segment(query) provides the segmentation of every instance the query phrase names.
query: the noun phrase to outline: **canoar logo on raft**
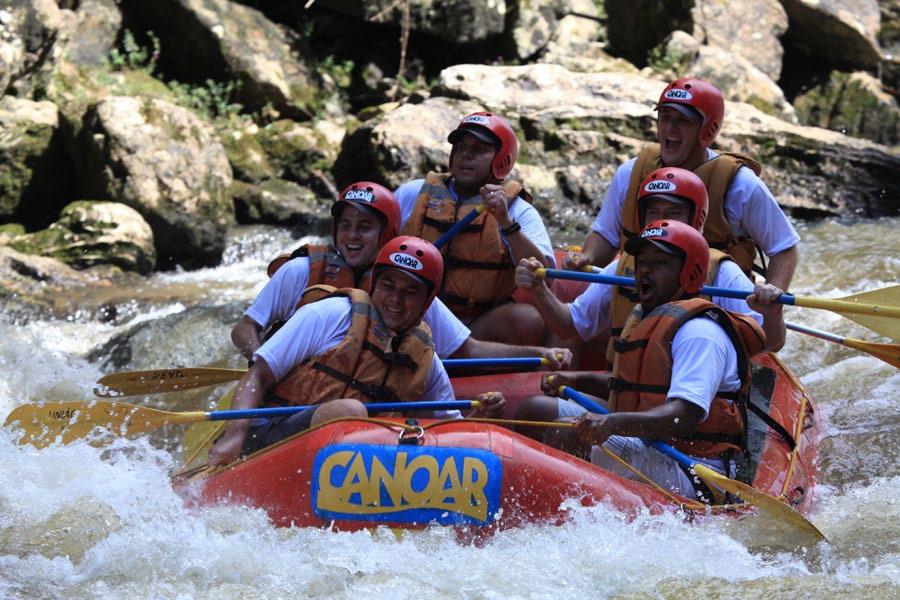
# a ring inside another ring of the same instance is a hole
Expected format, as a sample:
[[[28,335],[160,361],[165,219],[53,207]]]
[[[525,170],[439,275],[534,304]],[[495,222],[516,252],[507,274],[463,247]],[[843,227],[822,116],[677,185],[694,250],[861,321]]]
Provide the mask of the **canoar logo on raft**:
[[[315,459],[312,477],[312,505],[317,515],[326,520],[335,519],[381,521],[404,523],[475,524],[482,525],[492,522],[499,507],[502,466],[497,456],[485,450],[464,448],[412,447],[352,444],[329,446],[319,451]]]

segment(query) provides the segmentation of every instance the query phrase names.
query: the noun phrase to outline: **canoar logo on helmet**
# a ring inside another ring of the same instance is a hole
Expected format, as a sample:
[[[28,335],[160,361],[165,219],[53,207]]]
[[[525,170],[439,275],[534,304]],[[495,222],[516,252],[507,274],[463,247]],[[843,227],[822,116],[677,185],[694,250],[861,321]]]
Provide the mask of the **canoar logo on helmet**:
[[[641,232],[640,236],[641,238],[656,237],[664,237],[667,233],[664,228],[654,227],[656,228],[648,228]]]
[[[678,100],[691,100],[693,97],[691,93],[685,89],[681,89],[675,88],[667,91],[664,95],[665,99]]]
[[[350,200],[363,201],[369,203],[373,203],[376,199],[375,195],[371,192],[367,190],[363,189],[358,189],[352,190],[346,192],[344,196],[346,200]]]
[[[419,271],[423,269],[422,263],[417,259],[411,255],[399,252],[389,255],[389,260],[393,263],[403,268]]]
[[[479,125],[484,126],[488,126],[490,122],[488,118],[482,115],[477,114],[473,114],[466,117],[462,120],[461,124],[465,123],[466,124],[470,123]]]
[[[674,192],[678,189],[674,182],[665,180],[655,180],[646,184],[643,191],[650,192]]]

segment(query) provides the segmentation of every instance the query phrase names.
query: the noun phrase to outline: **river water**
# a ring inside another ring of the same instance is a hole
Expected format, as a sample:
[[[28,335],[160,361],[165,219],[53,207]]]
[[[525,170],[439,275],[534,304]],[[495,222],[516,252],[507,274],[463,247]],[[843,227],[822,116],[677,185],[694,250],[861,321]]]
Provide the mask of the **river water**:
[[[676,516],[641,516],[630,522],[605,507],[571,507],[572,518],[564,527],[536,526],[500,533],[481,547],[459,544],[452,532],[437,529],[397,539],[388,532],[346,534],[318,530],[273,528],[263,512],[235,505],[188,511],[169,485],[169,476],[178,466],[182,428],[175,427],[134,440],[120,439],[100,449],[83,443],[41,449],[16,445],[9,430],[0,434],[0,554],[0,598],[420,598],[603,598],[900,598],[900,409],[900,371],[873,357],[791,331],[781,356],[808,388],[825,422],[813,521],[831,540],[827,545],[789,550],[766,545],[752,522],[725,522],[691,526]],[[299,243],[283,231],[244,227],[235,232],[222,267],[193,272],[157,274],[141,284],[120,291],[112,319],[97,320],[99,298],[88,292],[73,298],[75,308],[67,318],[15,324],[0,321],[0,417],[21,403],[45,400],[89,400],[94,380],[107,370],[203,365],[241,366],[227,339],[231,323],[264,282],[264,267],[270,255]],[[792,292],[801,296],[839,297],[896,284],[900,278],[900,218],[875,221],[801,223],[801,261]],[[786,308],[788,320],[868,341],[888,341],[830,311]],[[199,410],[222,392],[222,388],[182,395],[146,397],[146,404],[172,410]],[[117,363],[87,360],[89,354],[132,327],[140,329],[127,344],[118,344]]]

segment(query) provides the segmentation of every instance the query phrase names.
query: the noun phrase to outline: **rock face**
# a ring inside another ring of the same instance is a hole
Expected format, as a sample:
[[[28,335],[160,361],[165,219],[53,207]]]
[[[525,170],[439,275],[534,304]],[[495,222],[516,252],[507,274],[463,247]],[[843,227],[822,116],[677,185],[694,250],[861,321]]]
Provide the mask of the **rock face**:
[[[238,80],[241,84],[239,100],[250,111],[262,110],[268,102],[286,117],[309,118],[313,113],[317,88],[310,70],[293,49],[294,39],[285,29],[267,19],[257,10],[229,0],[125,0],[123,4],[128,12],[159,37],[163,48],[162,62],[166,68],[185,81],[202,82],[206,77],[221,81]]]
[[[615,54],[620,55],[638,66],[644,66],[647,61],[647,55],[650,50],[658,45],[674,31],[679,30],[691,32],[694,26],[689,2],[668,2],[664,0],[606,0],[605,5],[608,16],[607,27],[607,34],[611,49]]]
[[[199,119],[190,111],[162,100],[125,97],[110,97],[100,102],[87,114],[81,136],[81,145],[84,151],[84,163],[80,169],[83,197],[118,200],[137,210],[153,229],[159,262],[164,266],[179,264],[189,268],[213,265],[219,261],[224,247],[227,228],[233,221],[231,201],[226,192],[232,181],[232,172],[223,149]]]
[[[61,206],[61,195],[68,176],[67,164],[63,158],[59,135],[59,119],[56,106],[49,102],[35,102],[6,95],[0,101],[0,223],[15,219],[45,226],[58,214]]]
[[[157,260],[151,228],[136,211],[121,203],[78,201],[67,206],[62,212],[59,220],[46,229],[17,237],[10,242],[11,247],[24,252],[55,258],[79,269],[100,265],[114,265],[126,271],[136,271],[146,276],[151,272]]]

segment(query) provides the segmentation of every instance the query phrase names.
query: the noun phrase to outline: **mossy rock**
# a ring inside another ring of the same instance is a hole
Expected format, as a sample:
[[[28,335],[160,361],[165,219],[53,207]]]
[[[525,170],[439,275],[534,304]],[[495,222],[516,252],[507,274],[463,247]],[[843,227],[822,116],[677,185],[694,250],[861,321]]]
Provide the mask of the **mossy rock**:
[[[66,263],[75,268],[82,269],[100,265],[112,265],[127,271],[136,271],[142,274],[150,274],[156,261],[152,232],[149,226],[135,210],[120,203],[108,202],[78,201],[70,204],[64,208],[58,220],[46,229],[30,234],[21,235],[10,240],[9,246],[18,251],[29,254],[51,257]]]
[[[338,149],[332,146],[324,135],[313,128],[290,120],[278,120],[261,129],[258,139],[270,162],[283,178],[303,184],[317,180],[320,173],[326,173],[330,171],[336,159]]]
[[[260,129],[254,124],[244,127],[227,130],[220,133],[219,139],[225,150],[236,179],[248,182],[257,182],[277,176],[276,170],[270,162],[265,150],[259,140]]]
[[[865,73],[832,72],[827,82],[813,88],[795,99],[794,106],[802,123],[826,128],[888,145],[894,145],[900,142],[900,109],[895,99],[883,91],[878,80]]]

